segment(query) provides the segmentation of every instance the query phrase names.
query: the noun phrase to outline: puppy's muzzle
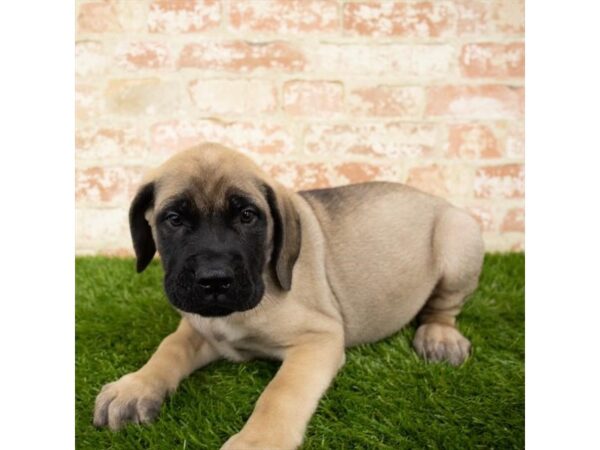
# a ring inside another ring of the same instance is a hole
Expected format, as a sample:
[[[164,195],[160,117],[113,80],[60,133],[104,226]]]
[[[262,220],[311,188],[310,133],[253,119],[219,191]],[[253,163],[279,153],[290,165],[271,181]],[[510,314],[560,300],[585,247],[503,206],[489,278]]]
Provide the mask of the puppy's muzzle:
[[[219,253],[205,250],[187,257],[182,267],[169,271],[165,278],[165,288],[168,298],[174,306],[181,310],[206,316],[220,316],[253,308],[261,299],[265,289],[260,279],[256,280],[244,263],[242,255],[234,251],[223,252]]]

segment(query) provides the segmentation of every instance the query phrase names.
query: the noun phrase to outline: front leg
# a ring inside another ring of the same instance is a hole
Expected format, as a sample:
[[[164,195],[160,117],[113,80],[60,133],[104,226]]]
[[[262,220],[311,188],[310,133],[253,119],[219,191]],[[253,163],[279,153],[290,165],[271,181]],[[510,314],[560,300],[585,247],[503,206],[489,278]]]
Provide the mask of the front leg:
[[[94,426],[107,426],[115,431],[128,422],[139,423],[147,423],[155,418],[166,395],[176,389],[180,381],[186,377],[198,368],[207,364],[218,358],[218,354],[183,317],[177,330],[163,340],[156,351],[145,365],[137,371],[127,374],[116,381],[105,385],[97,397],[95,403]]]
[[[260,397],[251,416],[241,431],[229,439],[221,450],[260,449],[294,449],[300,446],[307,425],[317,406],[320,399],[345,360],[343,331],[332,333],[314,335],[300,343],[291,347],[286,353],[282,366]]]

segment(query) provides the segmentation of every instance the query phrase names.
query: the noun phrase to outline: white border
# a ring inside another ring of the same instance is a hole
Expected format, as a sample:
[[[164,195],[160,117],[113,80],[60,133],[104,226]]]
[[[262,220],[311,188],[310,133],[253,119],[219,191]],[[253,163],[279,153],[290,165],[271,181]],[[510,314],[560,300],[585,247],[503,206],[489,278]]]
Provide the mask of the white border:
[[[0,54],[3,58],[0,73],[1,144],[0,149],[0,194],[1,198],[0,237],[3,264],[0,324],[2,407],[0,448],[53,448],[68,449],[74,447],[74,168],[74,51],[74,1],[11,1],[3,4],[0,19]]]
[[[530,0],[526,4],[527,29],[526,33],[527,63],[526,96],[526,191],[527,195],[526,244],[526,443],[528,449],[579,449],[598,448],[598,402],[600,398],[600,297],[597,281],[600,277],[599,165],[600,101],[600,49],[599,4],[592,2],[538,2]]]

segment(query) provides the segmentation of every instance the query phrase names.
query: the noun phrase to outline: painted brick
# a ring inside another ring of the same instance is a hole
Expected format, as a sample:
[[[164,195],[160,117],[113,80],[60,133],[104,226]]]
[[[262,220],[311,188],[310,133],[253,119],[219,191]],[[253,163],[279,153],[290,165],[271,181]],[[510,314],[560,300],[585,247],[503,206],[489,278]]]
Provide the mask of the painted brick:
[[[76,84],[75,89],[75,110],[76,118],[79,120],[95,119],[100,117],[103,113],[105,104],[103,97],[97,86],[86,84]]]
[[[285,186],[291,189],[296,190],[314,189],[328,187],[335,184],[335,176],[330,167],[323,163],[298,163],[290,161],[289,162],[277,164],[263,164],[262,167],[274,178]]]
[[[119,22],[116,8],[112,2],[93,2],[80,4],[77,19],[77,30],[81,33],[92,33],[115,32],[121,29]]]
[[[260,69],[267,70],[284,71],[288,72],[302,70],[305,65],[305,58],[301,51],[291,44],[283,42],[253,43],[238,41],[230,41],[226,42],[207,42],[187,44],[182,50],[178,62],[179,68],[192,68],[212,70],[223,70],[246,73]]]
[[[524,233],[502,233],[496,232],[488,233],[483,233],[483,236],[486,250],[493,249],[494,252],[505,252],[524,251]]]
[[[356,35],[377,37],[386,36],[420,38],[433,37],[443,37],[452,35],[455,28],[455,13],[450,2],[420,2],[416,3],[380,1],[378,2],[370,2],[344,3],[343,8],[343,26],[346,33]]]
[[[345,162],[347,163],[337,164],[334,169],[336,173],[338,180],[336,184],[346,184],[368,182],[377,180],[381,181],[385,180],[390,181],[397,181],[399,176],[394,167],[388,164],[379,164],[351,162]]]
[[[154,115],[167,112],[172,113],[179,109],[181,100],[180,87],[178,83],[174,82],[164,82],[157,78],[147,78],[143,79],[118,79],[109,81],[105,94],[107,103],[107,107],[111,113],[129,115]]]
[[[454,63],[455,55],[452,46],[443,44],[439,45],[399,44],[390,44],[369,45],[361,44],[321,44],[307,50],[309,63],[306,70],[327,73],[354,75],[381,75],[398,77],[425,78],[441,78],[450,75]]]
[[[524,10],[524,0],[499,0],[489,1],[467,0],[460,0],[456,2],[456,8],[458,16],[457,23],[457,33],[462,36],[478,36],[500,35],[523,36],[525,31]]]
[[[172,61],[168,47],[164,44],[157,42],[132,42],[130,43],[123,43],[118,45],[115,52],[115,59],[118,66],[127,70],[134,71],[145,69],[163,69],[172,66]]]
[[[324,33],[328,33],[338,30],[338,7],[336,1],[324,0],[264,0],[260,1],[250,0],[234,0],[230,2],[229,24],[230,30],[245,32],[289,34]]]
[[[128,33],[132,32],[137,33],[144,33],[147,29],[147,23],[149,8],[149,3],[145,0],[109,0],[113,5],[118,17],[119,22],[122,30]]]
[[[340,82],[314,81],[295,80],[284,83],[283,88],[283,110],[289,114],[296,115],[329,116],[343,112],[344,106],[344,91],[343,86]]]
[[[517,242],[512,245],[509,250],[509,251],[514,252],[524,252],[525,250],[525,237],[524,233],[520,233],[517,238]],[[502,244],[506,245],[505,243]]]
[[[472,117],[481,119],[518,118],[524,114],[524,88],[511,87],[502,85],[483,85],[481,86],[432,86],[428,88],[426,114],[432,116]]]
[[[453,166],[446,166],[438,164],[433,164],[429,165],[414,167],[410,169],[405,183],[425,192],[443,197],[467,195],[469,189],[469,184],[471,180],[469,171],[465,167]]]
[[[449,126],[448,137],[448,142],[445,149],[446,154],[451,158],[474,159],[498,158],[502,156],[502,149],[501,144],[494,131],[490,126],[481,124],[454,124]]]
[[[457,34],[460,36],[476,36],[489,35],[494,33],[494,24],[492,20],[492,9],[491,2],[487,1],[467,0],[456,1],[457,21]]]
[[[522,42],[508,44],[488,43],[475,43],[464,45],[460,57],[461,73],[467,77],[492,77],[496,78],[509,77],[517,77],[521,78],[524,76],[525,52],[523,43]]]
[[[84,204],[98,206],[107,206],[126,205],[132,198],[142,178],[142,171],[138,168],[114,167],[91,167],[89,168],[76,170],[76,184],[75,188],[76,196],[76,200],[79,205]]]
[[[525,212],[523,208],[511,208],[506,214],[503,220],[501,227],[501,232],[525,232],[524,214]]]
[[[108,251],[112,249],[131,247],[131,242],[129,236],[127,208],[111,209],[76,208],[76,222],[75,226],[76,234],[76,245],[78,249],[85,249],[94,253],[101,251]]]
[[[474,183],[474,189],[476,197],[483,198],[520,198],[524,196],[525,183],[524,182],[524,168],[522,164],[507,164],[503,165],[482,167],[476,171]]]
[[[273,82],[260,80],[243,80],[235,79],[231,80],[221,79],[201,79],[190,82],[188,91],[198,111],[213,114],[245,114],[268,113],[273,112],[277,109],[278,101],[277,88]]]
[[[337,164],[314,162],[299,162],[289,161],[284,163],[263,163],[262,167],[273,177],[287,187],[294,190],[316,189],[340,185],[378,180],[398,180],[398,174],[395,168],[387,164],[348,162]]]
[[[121,161],[125,158],[142,158],[146,155],[147,147],[143,134],[134,127],[100,127],[94,125],[85,127],[80,126],[76,129],[75,144],[76,156],[78,159],[91,160],[101,160],[112,159],[116,161]]]
[[[434,152],[438,134],[436,126],[431,124],[392,123],[386,125],[380,124],[349,125],[345,124],[335,125],[314,124],[306,127],[304,136],[305,148],[308,153],[313,154],[347,158],[357,155],[397,158],[414,157],[425,157],[432,156]]]
[[[361,115],[385,117],[386,116],[417,117],[421,115],[424,109],[425,95],[423,88],[412,86],[391,86],[382,85],[371,87],[361,87],[352,89],[348,97],[348,101],[350,112]]]
[[[519,35],[523,35],[525,31],[525,0],[499,0],[492,3],[492,19],[497,31],[502,34]]]
[[[159,0],[151,3],[147,21],[148,31],[155,33],[186,33],[203,32],[215,29],[219,26],[221,18],[221,2],[213,0]]]
[[[129,32],[141,32],[145,31],[148,9],[148,5],[146,1],[132,0],[106,0],[104,1],[88,2],[86,3],[80,1],[77,18],[77,33],[106,33]]]
[[[170,121],[158,123],[151,127],[151,149],[153,153],[167,156],[203,142],[217,142],[242,151],[254,157],[266,155],[284,155],[293,152],[293,138],[287,130],[278,124],[267,124],[244,122],[226,122],[208,119],[195,121]]]
[[[77,0],[76,5],[76,109],[77,253],[131,255],[131,245],[127,224],[127,208],[135,186],[135,169],[141,173],[177,151],[201,142],[216,141],[240,150],[294,189],[322,187],[380,179],[404,181],[443,196],[466,209],[480,222],[488,251],[523,249],[524,69],[524,0],[130,0]]]
[[[114,258],[130,258],[135,257],[135,253],[132,247],[117,247],[119,246],[112,247],[108,246],[108,247],[99,250],[98,255]],[[155,258],[158,258],[158,255],[155,255]]]
[[[518,158],[523,159],[525,155],[525,135],[524,124],[521,122],[511,123],[508,127],[506,141],[506,156],[510,158]]]
[[[103,75],[107,69],[107,58],[103,44],[104,43],[97,41],[85,40],[76,42],[75,51],[75,74],[79,77],[89,77]]]
[[[485,232],[494,231],[496,224],[494,214],[491,209],[487,207],[475,206],[467,207],[467,211],[476,219],[479,224],[482,231]]]

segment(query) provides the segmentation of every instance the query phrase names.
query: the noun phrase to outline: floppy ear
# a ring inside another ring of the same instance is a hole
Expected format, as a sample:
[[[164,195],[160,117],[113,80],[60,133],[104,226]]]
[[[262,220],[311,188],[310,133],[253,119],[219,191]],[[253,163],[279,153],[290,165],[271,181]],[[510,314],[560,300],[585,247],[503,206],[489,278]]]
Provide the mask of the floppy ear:
[[[300,252],[301,240],[301,231],[299,215],[288,197],[284,195],[277,195],[273,189],[269,186],[265,185],[267,199],[273,220],[274,225],[273,236],[273,248],[271,260],[276,277],[279,283],[284,290],[290,290],[292,282],[293,268]]]
[[[129,212],[129,220],[130,230],[137,261],[137,273],[142,272],[150,263],[156,251],[155,243],[152,234],[151,228],[145,217],[145,212],[154,205],[154,183],[149,183],[140,188],[132,202]]]

